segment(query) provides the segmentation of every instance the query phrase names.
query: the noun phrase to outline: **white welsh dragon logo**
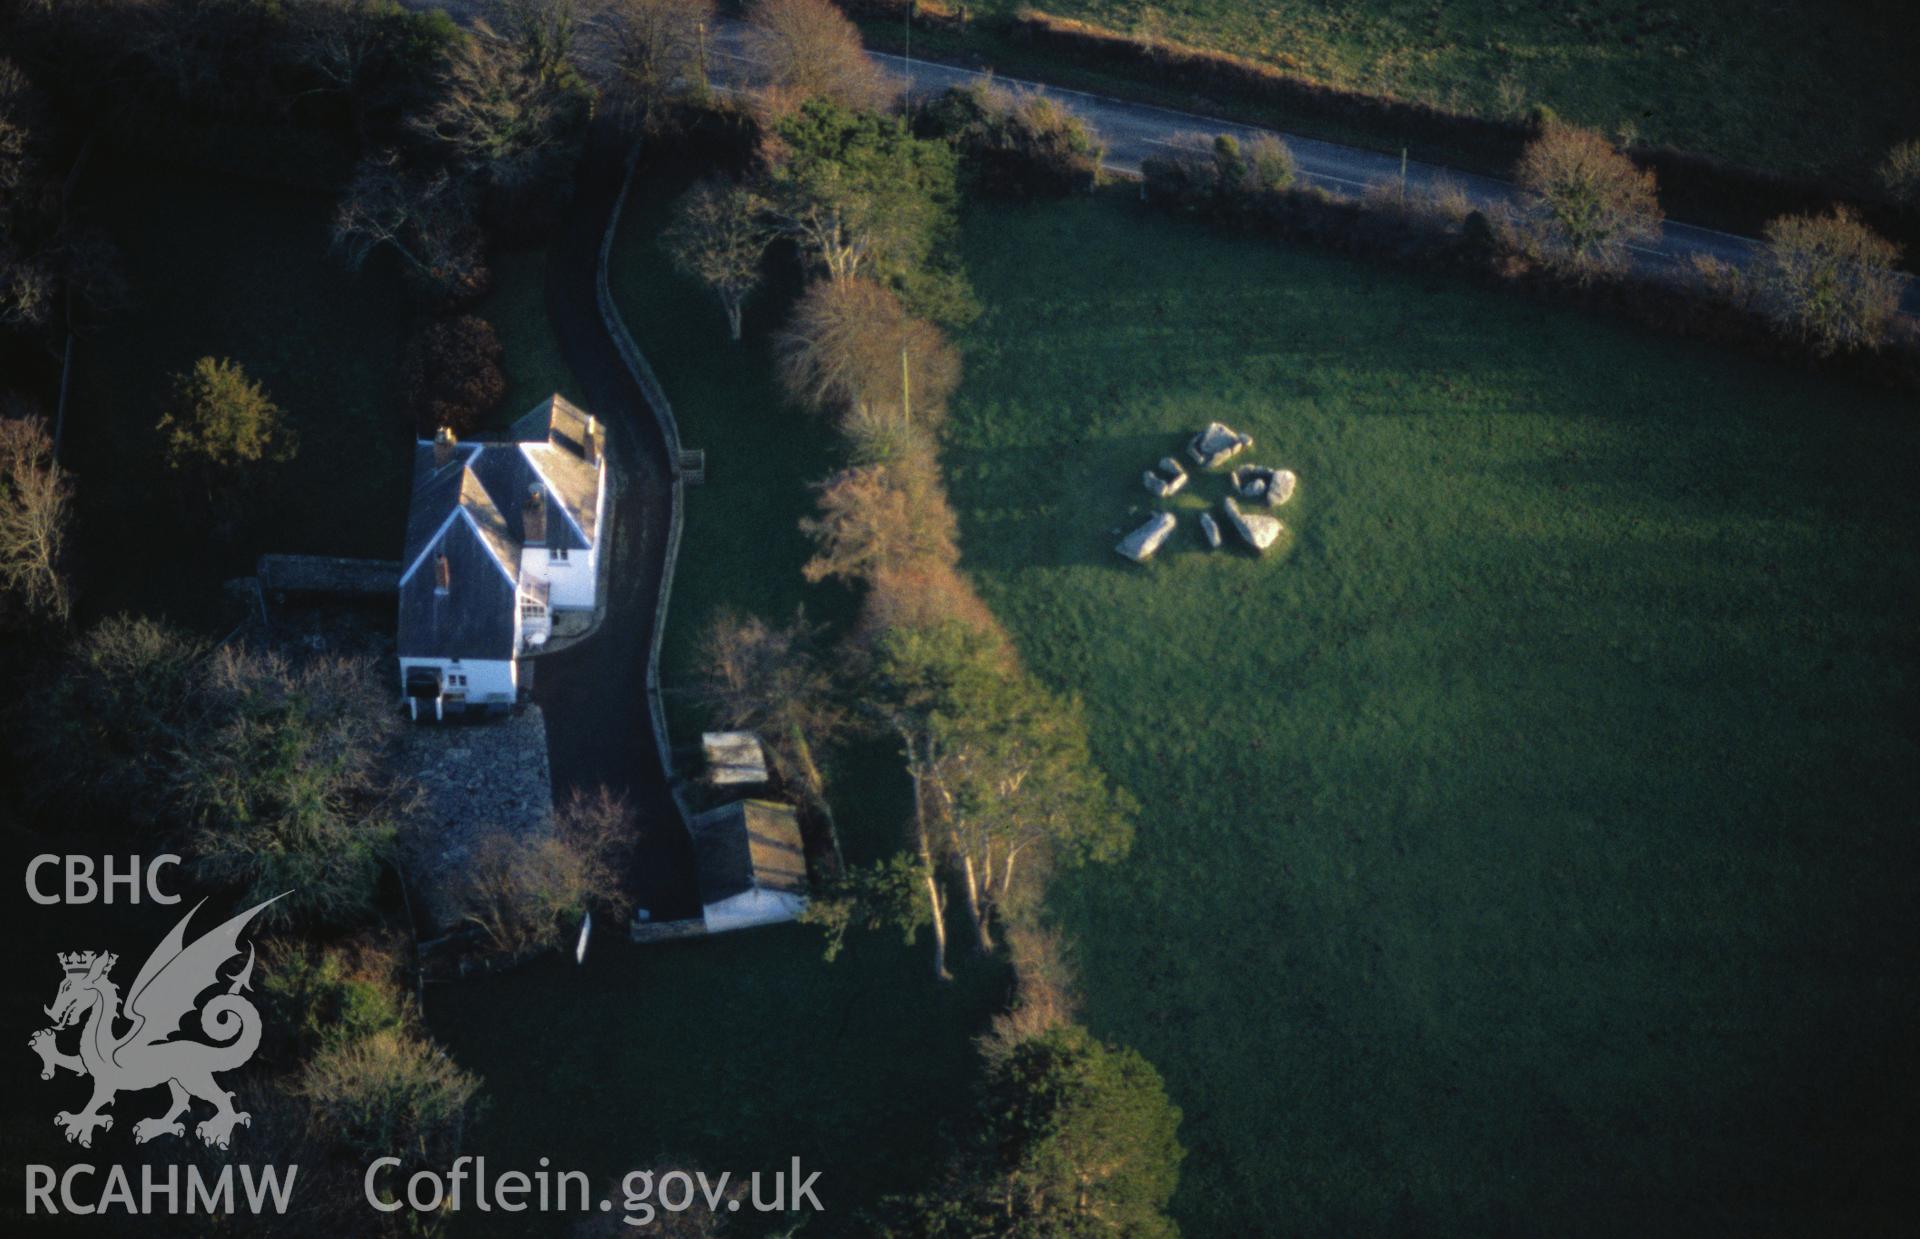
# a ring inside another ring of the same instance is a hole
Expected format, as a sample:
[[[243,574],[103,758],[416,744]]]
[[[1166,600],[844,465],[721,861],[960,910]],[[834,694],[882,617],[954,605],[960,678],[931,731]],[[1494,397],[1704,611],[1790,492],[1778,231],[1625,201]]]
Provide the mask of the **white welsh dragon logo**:
[[[249,986],[254,959],[249,945],[246,964],[220,993],[198,1007],[201,1029],[218,1043],[171,1039],[203,991],[221,982],[220,968],[239,953],[238,939],[245,927],[272,899],[234,917],[185,946],[185,928],[201,904],[188,912],[152,953],[129,988],[123,1014],[118,987],[108,978],[117,956],[90,952],[58,956],[65,976],[52,1005],[44,1009],[55,1024],[34,1034],[28,1045],[42,1059],[41,1079],[51,1079],[59,1067],[93,1078],[93,1097],[81,1113],[59,1112],[53,1120],[71,1140],[90,1148],[95,1130],[112,1128],[112,1117],[101,1112],[121,1093],[167,1085],[171,1095],[166,1113],[133,1124],[136,1144],[164,1135],[185,1136],[182,1118],[194,1097],[214,1105],[215,1114],[195,1126],[195,1133],[209,1146],[227,1149],[236,1125],[250,1126],[250,1114],[233,1109],[233,1094],[219,1087],[213,1074],[241,1067],[252,1057],[260,1041],[261,1021],[257,1007],[238,992]],[[83,1021],[77,1056],[58,1051],[56,1034]],[[123,1022],[131,1025],[123,1034],[115,1030]]]

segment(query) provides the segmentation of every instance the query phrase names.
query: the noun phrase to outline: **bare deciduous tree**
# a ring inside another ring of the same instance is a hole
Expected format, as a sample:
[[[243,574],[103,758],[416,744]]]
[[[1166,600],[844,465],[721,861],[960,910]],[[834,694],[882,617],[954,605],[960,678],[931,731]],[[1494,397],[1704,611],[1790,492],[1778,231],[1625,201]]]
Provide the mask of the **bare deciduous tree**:
[[[1877,169],[1878,178],[1885,191],[1898,202],[1909,204],[1920,203],[1920,139],[1912,139],[1893,146]]]
[[[546,52],[530,52],[483,28],[457,43],[449,56],[440,91],[432,106],[409,122],[415,132],[444,144],[456,164],[467,173],[502,187],[522,186],[536,180],[563,140],[570,97],[544,69]]]
[[[1657,238],[1663,217],[1652,172],[1640,169],[1600,134],[1556,122],[1547,126],[1526,148],[1515,171],[1515,180],[1535,196],[1537,206],[1526,232],[1542,260],[1578,273],[1619,268],[1625,264],[1629,245]]]
[[[578,0],[486,0],[487,24],[518,52],[525,71],[536,81],[550,85],[562,84],[572,77],[582,5]]]
[[[359,271],[374,252],[387,247],[397,254],[420,279],[439,289],[457,289],[472,283],[485,268],[465,192],[443,170],[425,174],[409,170],[396,152],[385,150],[361,160],[336,209],[332,226],[333,248],[351,270]]]
[[[58,288],[57,277],[46,255],[26,253],[0,240],[0,326],[17,329],[41,327],[51,321]]]
[[[825,99],[856,111],[878,111],[888,106],[897,91],[865,53],[857,29],[830,0],[756,0],[748,11],[750,56],[758,63],[764,104],[774,115],[782,115],[810,99]]]
[[[645,132],[655,132],[665,123],[668,101],[684,93],[700,98],[707,91],[706,40],[714,22],[714,0],[603,0],[592,21],[603,31],[609,51],[607,69],[613,96]]]
[[[289,10],[290,52],[332,90],[345,98],[357,136],[366,138],[365,82],[387,52],[392,35],[383,18],[391,9],[383,0],[300,0]]]
[[[16,197],[24,188],[37,180],[39,174],[34,149],[42,119],[42,104],[25,72],[10,60],[0,58],[0,219],[13,209]]]
[[[888,289],[866,280],[817,281],[802,297],[779,341],[781,380],[790,398],[812,408],[842,412],[848,432],[860,438],[893,427],[936,428],[960,377],[960,357],[936,326],[908,315],[899,298]]]
[[[992,1018],[989,1033],[978,1040],[984,1057],[993,1065],[1003,1061],[1022,1042],[1074,1021],[1078,1011],[1077,982],[1068,940],[1059,930],[1019,921],[1010,927],[1007,936],[1010,954],[1015,966],[1015,994],[1007,1011]]]
[[[953,514],[935,479],[923,476],[924,471],[906,463],[859,466],[842,470],[817,487],[818,516],[801,520],[801,527],[816,541],[816,553],[802,569],[809,582],[829,579],[862,580],[902,566],[930,563],[951,565],[958,561]]]
[[[744,304],[763,279],[763,262],[772,234],[764,218],[765,203],[759,196],[744,186],[710,178],[695,185],[676,205],[674,220],[660,240],[678,269],[705,284],[722,304],[733,341],[741,340]]]
[[[482,839],[468,868],[463,898],[465,920],[480,929],[493,950],[516,957],[561,946],[565,934],[587,911],[596,911],[619,924],[631,909],[625,894],[623,877],[635,838],[634,818],[625,801],[603,788],[592,794],[577,791],[553,816],[549,830],[533,834],[491,833]]]
[[[0,586],[27,614],[64,622],[70,613],[70,593],[64,570],[66,541],[71,521],[73,484],[56,460],[45,420],[23,402],[9,401],[0,410]]]
[[[1849,207],[1837,206],[1824,215],[1789,215],[1768,222],[1760,261],[1752,274],[1761,307],[1785,332],[1805,342],[1822,355],[1879,344],[1897,310],[1906,277],[1895,269],[1900,248],[1871,230]]]
[[[815,759],[815,746],[828,743],[844,729],[848,719],[835,691],[831,674],[815,648],[819,631],[798,614],[788,626],[772,626],[757,617],[722,611],[711,618],[702,634],[699,659],[704,673],[697,687],[699,701],[716,721],[725,726],[756,731],[767,741],[782,772],[797,776],[817,808],[826,812],[825,779]]]

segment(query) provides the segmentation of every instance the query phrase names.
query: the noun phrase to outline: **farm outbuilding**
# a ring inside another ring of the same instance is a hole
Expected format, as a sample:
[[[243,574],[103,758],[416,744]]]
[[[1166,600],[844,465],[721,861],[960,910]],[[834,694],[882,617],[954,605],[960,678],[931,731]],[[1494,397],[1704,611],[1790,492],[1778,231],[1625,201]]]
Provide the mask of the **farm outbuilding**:
[[[707,780],[716,786],[744,788],[766,784],[769,777],[766,755],[762,742],[756,733],[749,731],[703,732],[702,745]]]
[[[807,904],[808,881],[805,854],[796,810],[791,806],[757,798],[729,803],[696,816],[690,821],[704,921],[709,933],[789,921],[798,917]]]

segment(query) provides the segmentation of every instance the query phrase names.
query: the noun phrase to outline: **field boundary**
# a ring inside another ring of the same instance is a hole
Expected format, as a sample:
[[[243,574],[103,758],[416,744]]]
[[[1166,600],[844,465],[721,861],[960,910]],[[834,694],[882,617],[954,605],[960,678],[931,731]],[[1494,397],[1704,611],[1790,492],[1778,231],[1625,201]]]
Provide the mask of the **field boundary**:
[[[1495,118],[1375,92],[1340,87],[1266,62],[1155,37],[1140,37],[1028,7],[1012,17],[972,17],[936,0],[838,0],[852,17],[875,24],[865,32],[873,42],[897,48],[900,32],[880,23],[912,21],[933,32],[987,31],[1001,40],[1000,50],[1025,47],[1063,66],[1102,74],[1106,89],[1137,102],[1164,106],[1168,90],[1194,97],[1179,106],[1214,120],[1269,128],[1290,127],[1288,119],[1309,118],[1333,125],[1347,135],[1372,137],[1375,150],[1391,154],[1407,146],[1423,161],[1453,165],[1464,171],[1506,177],[1537,128],[1531,121]],[[1673,220],[1758,236],[1767,221],[1779,215],[1818,211],[1835,202],[1854,205],[1876,229],[1903,246],[1909,266],[1920,261],[1920,210],[1904,207],[1867,184],[1829,181],[1733,163],[1702,152],[1665,146],[1632,146],[1625,153],[1658,177],[1664,209]],[[1066,87],[1030,65],[1019,74]],[[982,47],[979,59],[990,59],[994,48]],[[937,51],[920,59],[943,60]]]
[[[666,546],[647,657],[645,689],[659,756],[670,792],[684,824],[689,816],[675,769],[660,683],[659,666],[677,558],[683,532],[684,502],[683,456],[677,423],[663,389],[631,335],[611,295],[609,279],[610,258],[626,200],[638,166],[640,146],[636,143],[625,158],[622,179],[601,241],[595,271],[595,298],[603,322],[622,360],[648,404],[666,442],[670,505]]]

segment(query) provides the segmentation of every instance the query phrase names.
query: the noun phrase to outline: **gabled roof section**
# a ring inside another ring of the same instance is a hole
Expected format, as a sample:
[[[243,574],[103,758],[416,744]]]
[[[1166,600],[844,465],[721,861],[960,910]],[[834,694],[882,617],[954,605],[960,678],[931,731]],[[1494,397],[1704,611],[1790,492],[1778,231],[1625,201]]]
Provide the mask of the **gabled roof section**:
[[[547,444],[521,444],[521,455],[538,474],[548,489],[550,498],[564,512],[573,532],[581,541],[581,548],[592,545],[597,537],[597,504],[601,475],[598,467],[565,448]],[[562,545],[553,541],[556,532],[549,523],[550,545]]]
[[[562,447],[583,458],[587,455],[586,442],[590,416],[556,392],[515,421],[511,429],[513,440],[523,443],[543,442]]]
[[[501,509],[471,467],[463,473],[460,506],[466,520],[482,538],[489,553],[509,582],[517,580],[521,542]],[[482,452],[479,457],[482,463],[490,453]]]
[[[438,537],[448,518],[456,509],[462,490],[466,465],[480,452],[477,445],[458,445],[449,464],[436,466],[436,449],[432,443],[422,442],[416,446],[412,487],[402,565],[403,574],[413,566],[426,547]]]
[[[452,523],[468,524],[480,538],[499,570],[510,580],[517,578],[520,543],[507,519],[475,472],[492,455],[477,444],[457,445],[454,456],[446,465],[437,464],[434,444],[421,444],[416,448],[415,473],[402,566],[403,584],[421,571],[430,550],[437,547]]]
[[[753,798],[725,805],[695,817],[691,823],[702,906],[711,906],[755,888],[804,896],[808,890],[806,860],[796,811],[792,806]]]
[[[584,462],[575,462],[588,471],[593,487],[587,495],[583,517],[576,509],[578,496],[553,484],[527,453],[530,449],[565,457],[566,453],[541,444],[487,444],[470,470],[486,493],[507,537],[518,547],[525,544],[524,511],[530,488],[538,486],[545,492],[550,508],[559,508],[560,515],[547,520],[547,547],[583,550],[591,546],[598,478]],[[578,485],[571,474],[570,485]]]
[[[507,660],[515,655],[517,603],[515,585],[503,572],[485,536],[464,510],[456,508],[422,558],[443,552],[448,558],[449,589],[443,594],[437,588],[437,573],[429,562],[405,578],[400,585],[397,651],[401,657]]]

